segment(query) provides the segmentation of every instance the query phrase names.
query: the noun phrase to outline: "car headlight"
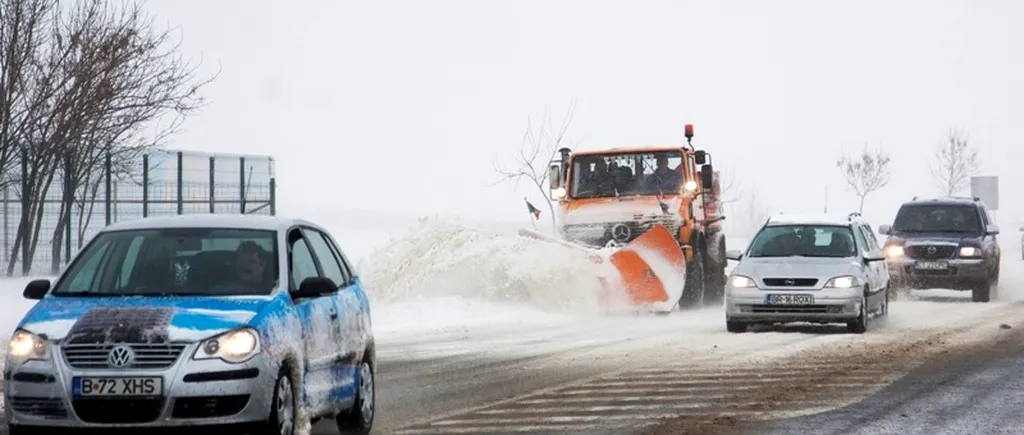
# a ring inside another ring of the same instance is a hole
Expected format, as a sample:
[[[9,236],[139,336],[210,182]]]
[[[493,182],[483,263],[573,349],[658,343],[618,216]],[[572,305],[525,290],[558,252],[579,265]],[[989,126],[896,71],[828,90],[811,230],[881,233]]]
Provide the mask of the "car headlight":
[[[247,361],[260,352],[260,341],[257,332],[250,328],[244,328],[231,331],[203,342],[194,354],[193,359],[197,360],[220,359],[230,363],[241,363]]]
[[[896,258],[904,256],[904,250],[902,246],[890,246],[885,249],[885,258]]]
[[[735,288],[752,288],[756,287],[755,282],[750,278],[745,276],[739,275],[735,275],[729,278],[729,286]]]
[[[825,288],[832,288],[847,289],[856,287],[860,286],[860,282],[856,277],[850,276],[841,276],[830,279],[826,284]]]
[[[976,257],[981,255],[981,250],[976,247],[964,246],[966,247],[961,247],[959,253],[960,257]]]
[[[8,357],[15,361],[23,362],[33,360],[50,360],[50,354],[49,347],[47,341],[39,336],[24,330],[18,330],[11,339],[8,346]]]

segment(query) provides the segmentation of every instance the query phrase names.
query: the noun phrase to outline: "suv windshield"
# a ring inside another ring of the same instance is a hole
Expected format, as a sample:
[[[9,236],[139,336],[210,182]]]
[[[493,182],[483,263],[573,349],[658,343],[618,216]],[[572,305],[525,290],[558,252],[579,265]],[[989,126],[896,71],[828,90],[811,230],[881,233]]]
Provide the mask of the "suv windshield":
[[[980,233],[981,227],[977,210],[974,206],[964,205],[907,205],[900,209],[894,221],[892,228],[894,232],[914,233],[925,232]]]
[[[276,287],[278,274],[278,250],[275,231],[259,230],[178,228],[174,229],[124,231],[102,233],[86,247],[51,293],[57,296],[104,296],[267,295]]]
[[[678,150],[648,153],[625,153],[606,155],[582,155],[573,159],[571,187],[570,195],[574,198],[592,198],[637,195],[679,194],[684,178],[683,156]]]
[[[760,231],[751,243],[748,257],[787,257],[791,256],[844,258],[855,256],[857,251],[852,232],[849,227],[843,226],[811,225],[778,225],[766,227]]]

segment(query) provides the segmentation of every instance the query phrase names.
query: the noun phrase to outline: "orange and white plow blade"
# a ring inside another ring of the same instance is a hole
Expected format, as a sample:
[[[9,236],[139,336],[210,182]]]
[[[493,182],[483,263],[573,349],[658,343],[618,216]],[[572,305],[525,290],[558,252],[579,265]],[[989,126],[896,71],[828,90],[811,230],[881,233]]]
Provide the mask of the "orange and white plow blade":
[[[618,273],[616,277],[594,277],[600,281],[610,308],[617,308],[613,302],[625,302],[628,306],[663,312],[672,311],[680,298],[684,287],[686,262],[679,244],[668,230],[661,226],[656,226],[632,242],[616,250],[609,256],[601,251],[585,247],[526,229],[520,229],[519,233],[524,236],[551,242],[590,253],[590,259],[596,263],[610,262]]]

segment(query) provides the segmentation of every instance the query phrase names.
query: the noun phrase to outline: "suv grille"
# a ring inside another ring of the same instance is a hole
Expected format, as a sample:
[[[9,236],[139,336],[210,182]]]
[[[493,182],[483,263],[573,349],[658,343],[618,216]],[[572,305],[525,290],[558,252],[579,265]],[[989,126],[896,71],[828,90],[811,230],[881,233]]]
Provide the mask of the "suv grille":
[[[762,278],[766,286],[779,287],[813,287],[818,283],[818,279],[814,278]]]
[[[951,245],[916,245],[906,247],[906,255],[913,259],[940,259],[951,258],[956,251],[956,247]]]
[[[164,369],[173,365],[178,359],[187,346],[186,344],[129,344],[135,355],[134,363],[125,368],[144,369]],[[76,369],[102,369],[110,367],[108,361],[110,352],[117,344],[72,344],[63,346],[64,358],[70,366]]]

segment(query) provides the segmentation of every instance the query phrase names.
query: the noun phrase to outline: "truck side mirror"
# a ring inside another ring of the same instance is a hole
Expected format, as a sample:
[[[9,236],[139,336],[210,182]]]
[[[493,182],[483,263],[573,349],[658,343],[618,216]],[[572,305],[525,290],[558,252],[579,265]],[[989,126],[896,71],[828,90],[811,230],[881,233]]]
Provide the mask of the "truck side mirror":
[[[549,173],[548,177],[549,181],[549,186],[551,190],[556,189],[560,187],[561,175],[560,164],[552,164],[549,168]]]
[[[707,161],[707,155],[706,151],[702,150],[698,150],[694,152],[694,159],[696,164],[699,165],[704,165]]]
[[[712,166],[706,165],[701,168],[700,173],[701,182],[703,190],[712,190],[714,187],[714,175]]]

